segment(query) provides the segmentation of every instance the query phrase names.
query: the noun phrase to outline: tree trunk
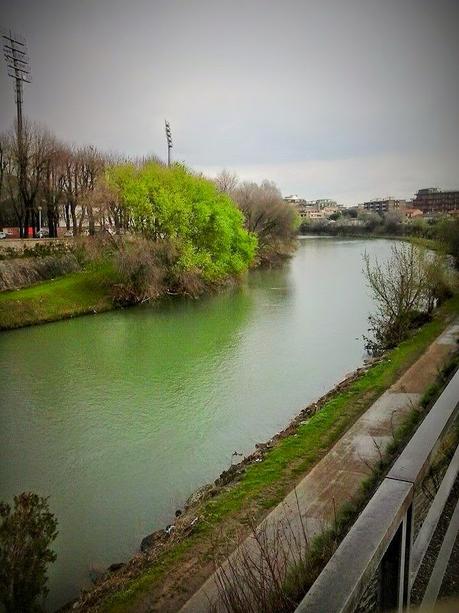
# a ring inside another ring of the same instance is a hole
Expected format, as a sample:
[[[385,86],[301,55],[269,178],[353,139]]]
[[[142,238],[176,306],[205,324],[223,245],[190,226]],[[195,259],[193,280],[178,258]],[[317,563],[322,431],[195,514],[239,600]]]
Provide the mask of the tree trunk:
[[[71,226],[70,225],[70,205],[71,204],[67,203],[65,205],[64,213],[66,228],[67,231],[69,231]]]
[[[78,225],[76,213],[76,207],[74,203],[71,203],[70,208],[71,209],[72,225],[74,235],[75,237],[78,233]]]

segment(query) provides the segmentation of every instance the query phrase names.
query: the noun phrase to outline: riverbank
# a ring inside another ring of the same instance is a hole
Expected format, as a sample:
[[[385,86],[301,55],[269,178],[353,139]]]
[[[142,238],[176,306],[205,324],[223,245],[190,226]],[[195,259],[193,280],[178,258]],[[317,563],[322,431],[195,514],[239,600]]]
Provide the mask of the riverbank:
[[[8,330],[57,321],[84,315],[100,313],[131,305],[121,303],[115,299],[113,290],[117,282],[116,274],[112,265],[106,262],[98,263],[91,263],[81,271],[34,284],[25,288],[0,292],[0,330]],[[405,240],[432,250],[439,250],[442,246],[436,241],[414,237],[363,235],[349,235],[347,238],[360,239],[380,239]],[[235,282],[234,277],[216,284],[204,284],[195,294],[212,293],[217,287],[226,286]],[[278,267],[292,255],[292,244],[270,261],[270,266]],[[259,264],[260,269],[266,267],[266,262]],[[314,237],[325,236],[318,234],[310,234]],[[188,295],[184,287],[183,296]],[[68,244],[63,246],[68,250]],[[167,288],[164,295],[168,293]]]
[[[120,286],[119,276],[110,260],[88,264],[83,270],[36,283],[26,287],[12,290],[0,291],[0,330],[9,330],[63,320],[84,315],[95,314],[132,306],[147,300],[129,302],[119,299],[117,290]],[[195,297],[213,293],[221,289],[233,286],[240,281],[241,275],[233,275],[211,282],[195,276],[185,274],[178,280],[179,286],[171,289],[166,286],[160,288],[157,295],[151,301],[170,296]],[[288,248],[283,254],[278,253],[268,266],[266,262],[259,262],[257,268],[278,267],[292,255],[292,248]]]
[[[258,522],[281,500],[369,406],[408,369],[459,312],[459,302],[457,297],[441,307],[432,321],[390,353],[383,360],[343,385],[331,395],[303,410],[297,419],[284,431],[267,444],[259,446],[251,461],[231,470],[232,475],[224,475],[202,494],[205,499],[192,504],[176,523],[176,528],[170,535],[158,533],[154,547],[143,554],[139,554],[125,567],[105,580],[81,601],[81,610],[89,610],[96,607],[111,611],[133,610],[148,601],[149,610],[176,610],[213,570],[213,559],[216,543],[235,544],[241,532],[247,532],[247,520],[252,517]]]
[[[99,269],[90,269],[70,274],[47,281],[35,284],[23,289],[0,292],[0,330],[6,330],[66,319],[91,313],[99,313],[115,308],[110,291],[110,271],[105,268]]]

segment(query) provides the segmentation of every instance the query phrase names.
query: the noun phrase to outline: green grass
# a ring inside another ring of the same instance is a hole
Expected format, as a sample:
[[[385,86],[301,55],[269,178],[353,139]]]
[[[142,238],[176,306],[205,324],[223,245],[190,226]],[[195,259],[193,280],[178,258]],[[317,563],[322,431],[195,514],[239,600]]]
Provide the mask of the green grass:
[[[407,414],[395,432],[393,440],[386,449],[383,456],[373,468],[371,475],[362,482],[359,494],[353,500],[346,503],[338,510],[333,525],[326,529],[314,538],[310,544],[307,554],[301,564],[292,566],[288,573],[284,588],[294,602],[299,602],[310,588],[335,551],[379,486],[393,462],[402,451],[423,419],[443,390],[459,366],[459,354],[457,351],[439,373],[435,381],[428,387],[421,400],[419,409],[414,408]],[[436,472],[447,466],[457,445],[457,441],[459,437],[459,429],[456,423],[456,427],[448,436],[447,449],[442,448],[435,458],[430,470]]]
[[[389,353],[384,361],[374,366],[350,385],[347,389],[326,402],[322,409],[296,430],[295,434],[282,439],[265,456],[263,462],[250,465],[239,481],[226,488],[214,498],[205,503],[199,513],[204,519],[192,535],[161,555],[155,564],[130,582],[128,586],[111,595],[103,604],[103,611],[118,612],[130,609],[147,591],[152,590],[175,565],[183,562],[194,547],[204,544],[216,530],[230,520],[237,520],[242,524],[249,511],[251,516],[256,515],[260,518],[289,492],[303,475],[324,455],[339,438],[374,401],[385,390],[414,362],[444,329],[453,316],[459,314],[459,296],[456,296],[441,307],[434,319]]]
[[[36,284],[24,289],[9,291],[0,293],[0,329],[9,329],[68,318],[86,313],[105,311],[114,307],[110,295],[110,284],[113,274],[108,264],[94,268],[89,268],[81,272],[74,273],[48,281]]]

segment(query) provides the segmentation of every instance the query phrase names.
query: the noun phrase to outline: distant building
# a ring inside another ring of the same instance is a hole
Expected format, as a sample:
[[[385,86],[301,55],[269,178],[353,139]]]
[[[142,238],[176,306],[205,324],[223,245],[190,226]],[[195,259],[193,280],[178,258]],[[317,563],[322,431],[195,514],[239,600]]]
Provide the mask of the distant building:
[[[454,213],[459,210],[459,190],[443,191],[438,188],[427,188],[425,189],[420,189],[413,200],[413,207],[414,207],[420,210],[425,214],[434,213]]]
[[[334,209],[338,210],[339,206],[336,201],[335,201],[331,199],[319,199],[314,202],[314,204],[318,210],[325,209]],[[332,211],[335,212],[337,211]]]
[[[304,204],[306,204],[306,201],[298,196],[299,195],[292,195],[284,197],[284,201],[288,203],[296,206]]]
[[[413,219],[423,217],[423,213],[420,209],[416,208],[407,208],[409,207],[405,208],[403,212],[406,219]]]
[[[300,205],[296,207],[297,212],[302,219],[316,220],[320,220],[327,219],[331,215],[341,210],[337,205],[320,208],[319,209],[315,203],[311,205],[311,204]]]
[[[406,206],[406,200],[402,199],[396,199],[392,197],[387,197],[385,198],[380,198],[372,200],[365,202],[361,205],[363,209],[369,212],[386,213],[392,211],[402,211]]]
[[[332,214],[342,210],[343,206],[336,203],[336,201],[329,199],[306,200],[296,195],[290,195],[285,197],[284,196],[284,201],[294,206],[298,214],[301,219],[316,220],[322,220],[326,219]]]

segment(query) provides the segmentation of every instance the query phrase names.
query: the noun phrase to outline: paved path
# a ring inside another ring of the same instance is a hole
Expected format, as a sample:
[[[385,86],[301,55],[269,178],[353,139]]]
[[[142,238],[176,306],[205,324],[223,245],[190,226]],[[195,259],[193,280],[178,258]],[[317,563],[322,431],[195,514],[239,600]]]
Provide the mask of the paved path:
[[[303,530],[309,539],[318,534],[333,520],[335,510],[358,493],[362,481],[371,471],[370,467],[378,461],[386,446],[391,442],[394,429],[404,416],[418,403],[424,390],[435,378],[447,355],[453,351],[459,338],[459,323],[448,328],[391,388],[381,395],[377,401],[363,414],[326,455],[304,478],[293,491],[265,519],[257,529],[266,546],[278,547],[278,534],[289,533],[289,551],[292,542],[304,543]],[[219,598],[217,575],[213,574],[180,610],[184,613],[203,613],[211,610],[211,602],[217,611],[226,610]],[[225,573],[231,574],[231,568],[236,567],[241,557],[249,557],[253,560],[260,560],[260,543],[252,536],[247,538],[222,566]]]

